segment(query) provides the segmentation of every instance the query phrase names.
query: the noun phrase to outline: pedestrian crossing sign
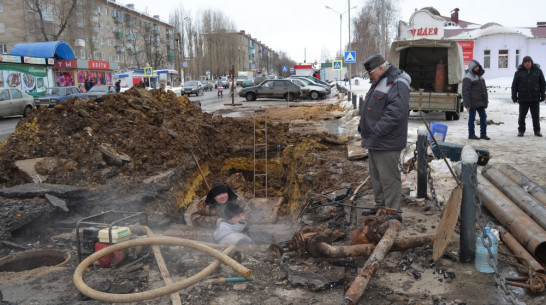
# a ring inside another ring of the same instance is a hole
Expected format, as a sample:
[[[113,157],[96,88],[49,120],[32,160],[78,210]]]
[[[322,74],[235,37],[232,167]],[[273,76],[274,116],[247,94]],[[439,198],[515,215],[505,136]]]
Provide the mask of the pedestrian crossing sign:
[[[149,77],[147,76],[151,76],[153,75],[153,71],[151,66],[146,66],[144,69],[144,76]]]
[[[288,70],[287,66],[282,66],[282,72],[287,72]]]
[[[345,63],[356,63],[356,52],[354,51],[349,51],[345,52]]]
[[[335,70],[342,70],[343,64],[342,65],[342,60],[334,60],[332,63],[332,69]]]

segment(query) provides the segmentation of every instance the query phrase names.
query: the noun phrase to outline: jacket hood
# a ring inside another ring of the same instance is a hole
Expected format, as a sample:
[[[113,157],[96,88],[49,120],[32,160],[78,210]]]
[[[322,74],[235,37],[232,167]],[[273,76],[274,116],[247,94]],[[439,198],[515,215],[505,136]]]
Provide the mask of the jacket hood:
[[[468,65],[468,70],[471,71],[472,71],[474,67],[479,66],[481,66],[479,62],[476,60],[471,60]]]
[[[536,69],[540,69],[540,65],[537,63],[532,62],[534,63],[531,66],[530,70]],[[520,64],[517,69],[518,71],[521,70],[526,70],[523,64]]]

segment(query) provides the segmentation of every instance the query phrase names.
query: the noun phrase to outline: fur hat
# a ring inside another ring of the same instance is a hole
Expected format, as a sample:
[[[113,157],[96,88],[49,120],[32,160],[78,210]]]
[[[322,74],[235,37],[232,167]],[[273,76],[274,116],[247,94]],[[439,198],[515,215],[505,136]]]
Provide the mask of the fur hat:
[[[380,54],[376,54],[371,56],[363,63],[364,67],[368,73],[385,63],[385,59]]]
[[[242,213],[244,213],[244,211],[236,202],[232,201],[228,201],[224,210],[225,219],[228,220]]]
[[[211,189],[207,194],[205,201],[206,204],[212,205],[216,203],[214,198],[218,195],[224,193],[228,193],[228,200],[232,201],[237,200],[238,196],[232,191],[230,187],[225,184],[220,182],[216,182]]]
[[[523,59],[522,63],[530,61],[532,64],[533,62],[533,61],[531,57],[529,56],[525,56]]]

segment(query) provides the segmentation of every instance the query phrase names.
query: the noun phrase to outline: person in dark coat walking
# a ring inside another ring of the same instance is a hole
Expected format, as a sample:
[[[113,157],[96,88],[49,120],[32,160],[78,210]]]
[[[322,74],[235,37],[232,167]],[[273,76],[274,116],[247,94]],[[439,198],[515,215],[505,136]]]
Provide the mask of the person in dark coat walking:
[[[376,208],[390,208],[400,211],[400,206],[402,199],[401,174],[399,168],[401,150],[406,147],[408,130],[408,118],[411,76],[394,66],[387,63],[381,54],[375,54],[367,59],[364,64],[372,84],[360,108],[360,114],[361,118],[358,129],[361,133],[362,147],[368,149],[370,179],[372,183]],[[394,215],[397,219],[401,221],[401,215]]]
[[[115,89],[117,93],[119,93],[121,88],[121,80],[117,80],[115,83]]]
[[[533,128],[535,136],[541,136],[540,127],[539,102],[546,100],[545,89],[545,78],[543,73],[538,64],[535,64],[530,56],[524,56],[522,64],[518,66],[517,70],[514,75],[511,89],[512,97],[512,101],[519,104],[518,133],[518,137],[523,137],[526,129],[525,119],[529,110],[530,110],[533,124]]]
[[[468,63],[468,73],[464,76],[463,81],[462,91],[464,107],[469,111],[468,128],[469,139],[478,140],[480,139],[489,140],[491,139],[487,135],[487,120],[486,109],[488,106],[488,95],[485,81],[482,75],[484,74],[484,70],[481,65],[477,60],[473,59]],[[476,112],[478,112],[480,119],[480,137],[477,137],[475,133],[475,120]]]

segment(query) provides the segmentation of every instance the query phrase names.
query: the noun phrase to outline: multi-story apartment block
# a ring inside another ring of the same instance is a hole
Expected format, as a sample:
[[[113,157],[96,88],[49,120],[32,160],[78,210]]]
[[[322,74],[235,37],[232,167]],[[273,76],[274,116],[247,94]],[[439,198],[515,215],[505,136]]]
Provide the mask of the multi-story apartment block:
[[[74,7],[60,7],[67,2],[54,0],[40,2],[40,7],[33,7],[34,1],[16,0],[0,0],[0,53],[8,53],[15,44],[25,42],[36,42],[60,40],[66,41],[72,46],[75,55],[78,59],[117,62],[120,70],[139,68],[149,65],[155,68],[171,68],[175,66],[175,46],[173,36],[174,27],[160,20],[158,16],[149,16],[134,9],[134,5],[130,4],[124,6],[110,0],[85,0],[77,1]]]
[[[205,34],[204,45],[204,62],[205,68],[211,67],[213,74],[218,75],[225,74],[233,68],[236,71],[253,71],[267,75],[276,73],[274,64],[278,59],[278,54],[261,42],[247,34],[243,30],[239,32],[227,32],[221,33]]]

